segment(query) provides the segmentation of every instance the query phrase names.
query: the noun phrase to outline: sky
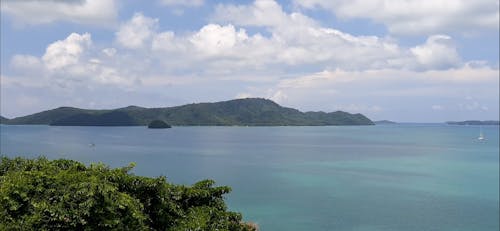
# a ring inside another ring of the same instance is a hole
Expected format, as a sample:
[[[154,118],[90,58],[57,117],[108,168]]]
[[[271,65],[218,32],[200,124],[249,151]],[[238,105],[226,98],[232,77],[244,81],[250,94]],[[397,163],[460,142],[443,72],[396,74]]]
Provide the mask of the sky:
[[[402,122],[438,122],[473,119],[499,120],[499,0],[292,0],[219,1],[197,0],[154,0],[148,1],[118,0],[1,0],[0,65],[0,114],[9,118],[25,115],[62,106],[96,109],[108,109],[135,105],[147,107],[163,107],[202,102],[212,102],[251,97],[271,99],[283,106],[296,108],[302,111],[344,111],[363,114],[374,120],[384,119]]]

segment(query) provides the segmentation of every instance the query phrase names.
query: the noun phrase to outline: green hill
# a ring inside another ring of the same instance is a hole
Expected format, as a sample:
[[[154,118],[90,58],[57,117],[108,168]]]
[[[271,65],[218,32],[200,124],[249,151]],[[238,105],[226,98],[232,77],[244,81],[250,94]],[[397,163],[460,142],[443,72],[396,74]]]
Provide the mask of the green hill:
[[[2,116],[0,116],[0,124],[5,124],[9,122],[9,119]]]
[[[96,113],[100,113],[100,110],[91,110],[81,109],[70,107],[60,107],[58,108],[41,112],[26,116],[18,117],[12,119],[8,121],[8,124],[50,124],[56,121],[72,116],[79,114],[86,113],[91,114]]]
[[[201,103],[162,108],[145,108],[133,106],[111,110],[90,110],[67,107],[63,107],[9,120],[8,124],[42,124],[76,126],[123,126],[146,125],[155,120],[161,120],[171,125],[177,126],[187,125],[191,126],[195,125],[204,126],[208,125],[223,126],[306,126],[333,125],[373,125],[373,122],[362,114],[355,114],[339,111],[329,113],[321,112],[301,112],[295,109],[283,107],[270,100],[258,98],[249,98],[247,99],[239,99],[213,103]]]
[[[140,125],[134,118],[124,111],[115,110],[109,112],[93,114],[85,113],[81,113],[62,118],[51,123],[49,125],[62,126],[131,126]]]

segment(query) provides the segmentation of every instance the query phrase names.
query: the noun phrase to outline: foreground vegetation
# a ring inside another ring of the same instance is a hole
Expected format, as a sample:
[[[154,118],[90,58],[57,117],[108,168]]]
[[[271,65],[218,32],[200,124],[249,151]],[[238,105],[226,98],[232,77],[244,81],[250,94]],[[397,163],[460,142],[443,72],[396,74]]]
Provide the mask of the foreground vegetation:
[[[129,172],[134,166],[113,169],[103,164],[95,164],[88,166],[78,162],[64,159],[50,160],[45,158],[31,159],[2,157],[0,164],[0,230],[257,230],[254,226],[242,222],[242,216],[238,213],[228,211],[222,196],[230,191],[229,186],[214,187],[214,181],[208,180],[201,181],[191,186],[169,184],[164,177],[153,178],[136,176]]]

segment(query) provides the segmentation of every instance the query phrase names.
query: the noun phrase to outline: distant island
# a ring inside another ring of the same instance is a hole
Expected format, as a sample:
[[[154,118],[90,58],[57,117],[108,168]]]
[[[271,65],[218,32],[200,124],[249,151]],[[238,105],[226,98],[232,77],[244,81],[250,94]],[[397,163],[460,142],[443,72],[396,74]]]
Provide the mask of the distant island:
[[[170,125],[179,126],[313,126],[336,125],[373,125],[374,123],[362,114],[353,114],[341,111],[329,112],[304,112],[291,108],[283,107],[268,99],[256,98],[247,98],[211,103],[198,103],[172,107],[156,108],[147,108],[135,106],[108,110],[94,110],[69,107],[62,107],[12,119],[2,119],[2,123],[14,125],[20,125],[37,124],[59,126],[146,126],[154,120],[161,120]]]
[[[161,120],[154,120],[148,124],[148,128],[155,129],[171,128],[172,127],[163,121]]]
[[[386,120],[381,120],[377,121],[374,121],[374,123],[378,125],[391,124],[397,124],[397,122]]]
[[[468,120],[464,121],[450,121],[446,122],[447,124],[454,125],[500,125],[500,121],[489,120],[487,121],[471,120]]]

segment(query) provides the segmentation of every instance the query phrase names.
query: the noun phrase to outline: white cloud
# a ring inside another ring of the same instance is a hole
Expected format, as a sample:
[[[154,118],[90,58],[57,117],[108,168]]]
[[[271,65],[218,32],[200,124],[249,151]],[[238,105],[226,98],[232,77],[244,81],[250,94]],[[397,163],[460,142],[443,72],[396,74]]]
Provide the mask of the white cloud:
[[[460,58],[455,46],[452,43],[451,37],[444,35],[433,35],[428,38],[425,44],[417,46],[411,49],[412,54],[414,54],[419,64],[424,67],[434,69],[445,69],[457,66],[461,63]]]
[[[271,82],[283,77],[282,85],[287,83],[289,68],[317,70],[321,69],[332,70],[339,69],[347,72],[403,69],[407,70],[430,71],[462,66],[451,37],[442,35],[430,36],[424,44],[411,48],[400,47],[392,40],[387,40],[374,36],[356,36],[330,28],[321,27],[311,19],[297,13],[286,13],[275,1],[257,1],[252,5],[232,6],[218,5],[219,13],[224,13],[224,9],[248,10],[254,14],[264,14],[278,15],[275,23],[266,24],[266,28],[272,33],[269,37],[257,33],[250,36],[245,29],[232,24],[222,25],[213,23],[204,26],[197,31],[178,35],[171,31],[158,31],[159,20],[137,13],[120,27],[116,35],[116,41],[122,46],[94,49],[90,34],[72,34],[65,39],[49,45],[42,58],[43,66],[49,71],[45,74],[59,80],[64,79],[64,86],[68,85],[68,81],[91,81],[104,84],[116,84],[129,87],[135,84],[142,84],[154,81],[147,76],[155,76],[156,80],[162,76],[214,76],[222,80],[238,80],[248,82]],[[16,56],[11,62],[12,66],[17,66],[22,69],[19,63],[36,64],[37,57]],[[287,100],[291,94],[278,91],[263,95],[280,101]],[[227,20],[240,23],[239,14],[228,14]],[[250,81],[248,76],[268,76],[265,81],[255,77],[256,81]],[[322,89],[323,94],[329,94],[337,91],[334,89]],[[295,81],[309,81],[306,77]],[[162,82],[173,83],[170,79]],[[259,24],[259,20],[249,23]],[[350,81],[348,77],[340,81]]]
[[[358,36],[322,26],[310,18],[299,13],[287,13],[275,1],[258,1],[249,5],[219,5],[216,13],[226,16],[214,15],[215,21],[190,32],[159,31],[159,20],[137,13],[120,27],[116,35],[115,44],[92,43],[90,34],[71,34],[67,38],[48,45],[46,53],[41,57],[26,55],[13,56],[10,66],[17,71],[6,80],[2,79],[2,88],[30,84],[34,86],[68,94],[84,91],[95,101],[94,95],[106,95],[109,87],[125,97],[133,98],[136,92],[146,99],[157,98],[159,106],[166,106],[159,96],[175,98],[177,103],[188,103],[192,100],[205,101],[247,97],[266,97],[288,106],[306,110],[338,110],[357,111],[374,115],[405,113],[410,117],[420,110],[434,113],[428,102],[439,102],[449,113],[460,111],[464,113],[474,112],[472,103],[462,102],[465,95],[476,94],[479,105],[474,109],[489,108],[490,115],[498,112],[498,69],[493,69],[478,61],[462,61],[451,36],[434,34],[415,47],[400,46],[396,40],[374,36]],[[260,20],[258,14],[269,14],[271,21]],[[261,27],[266,33],[253,33],[253,26]],[[42,65],[37,71],[28,68]],[[151,105],[145,100],[139,105]],[[109,99],[105,105],[114,105]]]
[[[130,68],[123,68],[129,66],[115,56],[116,48],[107,48],[100,50],[93,48],[91,36],[89,33],[82,34],[72,33],[67,38],[52,43],[47,46],[45,54],[40,58],[34,56],[24,55],[16,55],[11,58],[11,66],[23,75],[16,78],[19,81],[7,81],[7,83],[16,83],[26,86],[34,86],[39,87],[43,86],[54,88],[67,89],[67,91],[73,91],[82,87],[88,87],[92,88],[94,84],[111,84],[126,88],[134,84],[135,78]],[[34,76],[38,77],[29,81],[26,80]]]
[[[39,58],[31,55],[14,55],[11,60],[10,64],[14,69],[24,71],[34,71],[38,70],[42,68],[42,64]]]
[[[324,71],[308,75],[280,80],[270,87],[271,91],[264,94],[257,89],[253,91],[247,91],[247,94],[267,97],[271,98],[274,94],[286,96],[286,100],[281,100],[285,105],[306,110],[344,110],[352,112],[361,112],[370,115],[377,115],[387,113],[398,113],[404,117],[414,117],[414,121],[420,121],[417,116],[418,112],[429,110],[428,102],[438,99],[446,104],[430,107],[434,112],[446,108],[449,113],[458,113],[462,111],[485,111],[484,108],[494,108],[493,112],[498,111],[499,83],[499,70],[485,67],[475,68],[466,65],[453,69],[445,70],[423,71],[400,70],[394,69],[351,71],[340,70]],[[461,100],[472,90],[477,91],[475,100]]]
[[[144,16],[142,13],[135,13],[133,17],[128,21],[120,26],[119,30],[116,33],[116,39],[119,44],[127,48],[135,49],[143,47],[147,41],[151,39],[155,31],[158,26],[158,19],[155,19]]]
[[[116,53],[118,51],[114,48],[106,48],[102,50],[103,53],[109,57],[113,57]]]
[[[233,25],[224,26],[213,24],[209,24],[200,29],[200,31],[192,36],[188,41],[192,42],[197,49],[207,54],[211,55],[215,55],[223,53],[231,49],[238,43],[248,39],[246,32],[242,29],[236,31]]]
[[[118,14],[117,11],[118,8],[115,0],[82,0],[66,1],[48,0],[44,1],[34,0],[25,0],[21,1],[13,0],[3,0],[2,3],[1,11],[13,17],[16,23],[21,25],[24,24],[33,25],[50,23],[58,21],[67,21],[82,24],[87,24],[99,26],[110,26],[114,25]]]
[[[322,27],[312,19],[299,13],[287,13],[274,1],[259,1],[249,5],[218,5],[214,19],[231,22],[225,25],[214,23],[203,26],[197,31],[178,35],[172,31],[158,31],[159,20],[145,16],[141,13],[134,14],[132,18],[121,25],[116,34],[116,41],[120,47],[101,49],[103,55],[117,57],[114,53],[121,52],[120,61],[109,60],[102,65],[134,64],[137,73],[142,66],[148,71],[152,70],[149,63],[161,64],[164,71],[189,72],[206,75],[233,76],[251,72],[267,74],[281,72],[289,67],[298,68],[305,67],[313,69],[332,69],[357,70],[395,68],[416,69],[421,70],[440,69],[461,64],[451,37],[439,36],[431,36],[424,44],[411,48],[401,47],[393,40],[372,36],[356,36],[331,28]],[[269,37],[259,33],[248,34],[242,26],[264,26],[270,33]],[[265,14],[270,18],[266,23]],[[114,67],[120,70],[124,67]],[[124,50],[120,48],[127,48],[131,50]]]
[[[431,36],[423,45],[411,48],[400,47],[395,41],[375,36],[356,36],[331,28],[322,27],[314,20],[300,13],[286,13],[276,1],[257,0],[251,5],[218,5],[212,18],[217,21],[234,24],[240,26],[258,26],[265,27],[271,34],[270,38],[257,34],[253,36],[246,35],[246,37],[259,37],[259,43],[254,44],[248,43],[243,46],[238,46],[238,42],[229,44],[233,50],[232,54],[245,54],[248,60],[261,60],[267,63],[280,63],[293,66],[308,65],[315,65],[330,68],[338,68],[355,70],[362,69],[403,68],[425,70],[435,68],[439,69],[459,65],[460,59],[454,46],[451,37],[440,35]],[[234,31],[225,33],[234,35]],[[214,48],[213,43],[210,49]],[[240,42],[245,42],[244,38]]]
[[[271,94],[268,98],[280,104],[281,104],[285,103],[288,99],[289,98],[287,94],[285,94],[282,90],[278,90],[274,92],[270,91]]]
[[[100,84],[111,84],[121,86],[127,86],[133,84],[134,79],[130,79],[123,76],[122,75],[119,70],[113,67],[110,67],[96,63],[89,62],[86,67],[84,73],[92,80]]]
[[[419,34],[431,34],[447,32],[468,33],[475,33],[486,30],[498,31],[499,25],[499,2],[496,0],[477,0],[473,1],[467,0],[407,0],[403,1],[397,0],[294,0],[295,4],[302,7],[311,9],[316,8],[322,8],[332,11],[337,17],[344,18],[366,18],[371,19],[375,22],[385,24],[388,28],[390,32],[397,34],[408,34],[412,35]]]
[[[247,93],[239,93],[234,97],[237,99],[252,98],[253,96],[251,94]]]
[[[160,0],[160,3],[164,5],[171,6],[179,6],[196,7],[201,6],[204,4],[204,0]]]
[[[232,22],[238,25],[249,26],[284,26],[289,24],[291,17],[284,12],[279,4],[272,0],[256,0],[252,5],[241,5],[219,4],[216,8],[213,18],[218,21],[223,21]],[[302,23],[312,23],[309,19]]]
[[[174,51],[178,49],[177,41],[175,41],[175,33],[171,31],[167,31],[158,34],[154,36],[152,43],[152,48],[153,50]]]
[[[53,43],[48,46],[45,53],[42,58],[45,64],[48,69],[57,69],[65,67],[69,65],[73,65],[78,63],[81,55],[84,51],[84,50],[90,46],[92,42],[90,34],[86,33],[82,35],[75,33],[71,33],[66,39],[57,41]]]
[[[351,87],[351,84],[358,83],[372,89],[369,91],[363,91],[363,93],[378,92],[382,93],[387,91],[379,90],[373,86],[382,87],[392,87],[400,93],[398,89],[406,88],[410,89],[414,88],[413,84],[424,86],[437,86],[456,85],[471,86],[474,84],[484,84],[488,83],[493,84],[499,81],[498,70],[487,67],[475,68],[465,65],[454,69],[442,70],[417,71],[397,69],[378,69],[354,71],[348,71],[340,69],[331,70],[327,70],[296,78],[285,79],[280,81],[278,87],[285,89],[308,89],[319,88],[336,89],[336,87],[345,86]],[[408,91],[409,95],[413,92]]]
[[[263,25],[271,34],[267,36],[259,34],[248,34],[244,28],[230,24],[222,25],[214,23],[203,26],[197,31],[178,35],[172,31],[158,31],[159,21],[136,12],[130,20],[123,23],[116,34],[116,42],[122,45],[117,47],[99,48],[92,47],[90,34],[72,34],[65,39],[49,45],[45,53],[41,59],[50,76],[62,76],[80,81],[84,79],[106,84],[112,83],[128,86],[150,82],[147,76],[215,76],[219,79],[252,82],[272,82],[278,79],[284,79],[281,84],[286,84],[292,70],[333,70],[337,69],[352,73],[367,71],[403,69],[407,70],[430,71],[463,66],[450,36],[438,35],[429,37],[425,43],[411,48],[400,47],[394,40],[389,40],[375,36],[356,36],[334,29],[320,26],[314,20],[298,13],[286,13],[275,1],[257,1],[250,5],[219,5],[217,13],[226,15],[226,20],[241,24],[256,25]],[[253,15],[268,14],[277,16],[273,23],[265,24],[259,21],[245,21],[246,17],[238,18],[247,10]],[[12,67],[20,63],[36,63],[37,57],[18,56],[12,59]],[[274,92],[266,96],[284,101],[291,94]],[[333,89],[322,89],[322,93],[337,92]],[[460,74],[468,70],[462,69],[454,79],[460,79]],[[249,81],[250,76],[256,76],[257,81]],[[307,77],[296,81],[308,81]],[[262,76],[267,76],[265,81],[261,81]],[[224,12],[228,9],[237,13]],[[342,78],[341,82],[350,79]],[[22,58],[29,59],[23,62]]]

